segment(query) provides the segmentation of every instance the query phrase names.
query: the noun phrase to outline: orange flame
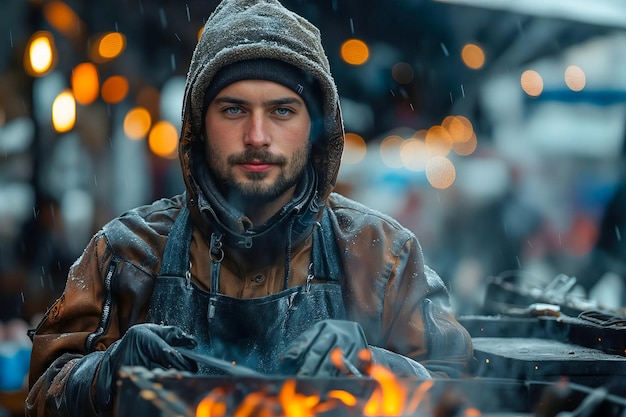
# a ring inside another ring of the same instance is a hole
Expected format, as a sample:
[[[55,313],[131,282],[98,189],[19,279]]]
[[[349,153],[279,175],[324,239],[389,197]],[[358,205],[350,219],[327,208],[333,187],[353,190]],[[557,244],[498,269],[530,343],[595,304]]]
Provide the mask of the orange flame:
[[[379,382],[379,387],[372,393],[363,410],[363,414],[367,416],[396,416],[409,415],[415,413],[422,402],[426,393],[434,385],[434,381],[430,380],[426,380],[419,385],[410,397],[406,386],[399,381],[395,374],[384,366],[373,364],[370,369],[370,376]]]
[[[233,417],[314,417],[322,413],[339,407],[366,416],[386,417],[415,415],[419,407],[428,399],[426,395],[434,384],[434,380],[426,380],[421,383],[411,392],[393,372],[381,365],[371,364],[368,369],[369,377],[379,382],[367,399],[359,399],[349,392],[342,390],[329,390],[323,399],[320,395],[308,395],[297,391],[296,379],[289,379],[284,382],[277,394],[261,390],[249,393],[232,413]],[[225,389],[215,388],[199,404],[196,411],[196,417],[223,417],[228,414]],[[476,409],[466,409],[466,416],[471,417],[481,415]],[[341,364],[340,351],[335,355],[336,365]]]
[[[223,401],[219,401],[219,397],[224,397],[225,391],[218,387],[210,392],[198,405],[196,411],[196,417],[223,417],[226,413],[226,405]]]

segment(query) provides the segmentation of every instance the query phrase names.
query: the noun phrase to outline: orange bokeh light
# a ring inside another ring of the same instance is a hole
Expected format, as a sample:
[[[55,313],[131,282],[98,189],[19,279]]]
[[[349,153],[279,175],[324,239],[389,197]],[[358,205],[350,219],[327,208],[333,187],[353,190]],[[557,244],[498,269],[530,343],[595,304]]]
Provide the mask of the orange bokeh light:
[[[77,65],[73,70],[71,80],[72,90],[76,99],[79,104],[86,105],[93,103],[97,99],[99,92],[99,78],[98,71],[95,65],[88,62]]]
[[[367,151],[367,146],[364,139],[358,134],[349,132],[345,134],[344,150],[342,156],[342,163],[355,164],[361,161],[365,158]]]
[[[99,56],[105,59],[110,59],[114,58],[120,54],[124,50],[125,46],[125,37],[121,33],[117,32],[112,32],[105,35],[100,39],[98,47]]]
[[[149,149],[155,154],[162,157],[171,159],[175,157],[178,144],[178,134],[176,128],[170,123],[166,121],[159,121],[154,125],[149,134],[148,139]]]
[[[461,54],[461,58],[466,66],[472,69],[479,69],[483,67],[485,62],[485,54],[482,48],[475,44],[468,44],[463,47]]]
[[[45,4],[43,8],[43,14],[52,27],[66,36],[70,36],[79,32],[80,30],[80,20],[74,11],[65,2],[54,0]]]
[[[124,119],[123,126],[125,134],[131,139],[140,139],[146,136],[150,130],[151,122],[151,117],[149,111],[142,107],[137,107],[130,110],[126,115]]]
[[[440,156],[444,156],[448,154],[452,148],[452,137],[448,131],[441,126],[436,125],[429,128],[426,134],[425,141],[427,148],[432,155]]]
[[[524,92],[530,96],[535,97],[539,96],[543,91],[544,84],[541,75],[537,72],[533,70],[527,70],[522,73],[520,80],[521,86]]]
[[[369,58],[369,48],[366,43],[361,40],[357,39],[349,39],[342,44],[340,52],[343,60],[347,63],[353,65],[361,65],[365,63]]]
[[[104,101],[108,103],[117,103],[122,101],[127,96],[129,89],[129,84],[126,78],[118,75],[109,77],[102,85],[101,94]]]

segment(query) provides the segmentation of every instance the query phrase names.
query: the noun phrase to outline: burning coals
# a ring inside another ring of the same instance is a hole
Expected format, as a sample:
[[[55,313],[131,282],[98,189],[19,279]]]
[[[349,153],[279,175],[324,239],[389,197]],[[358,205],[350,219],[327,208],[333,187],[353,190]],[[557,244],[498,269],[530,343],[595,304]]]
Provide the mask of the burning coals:
[[[199,404],[196,410],[196,417],[220,417],[224,416],[243,417],[259,416],[266,417],[310,417],[330,414],[374,416],[401,416],[432,415],[432,407],[426,395],[434,383],[431,379],[421,382],[413,389],[400,382],[388,369],[381,366],[373,365],[369,376],[378,382],[368,397],[364,398],[342,389],[331,389],[323,393],[315,393],[309,394],[297,391],[296,379],[287,379],[276,393],[272,391],[271,385],[245,395],[239,404],[233,404],[231,392],[221,387],[214,388]],[[464,416],[480,415],[475,409],[466,408]]]

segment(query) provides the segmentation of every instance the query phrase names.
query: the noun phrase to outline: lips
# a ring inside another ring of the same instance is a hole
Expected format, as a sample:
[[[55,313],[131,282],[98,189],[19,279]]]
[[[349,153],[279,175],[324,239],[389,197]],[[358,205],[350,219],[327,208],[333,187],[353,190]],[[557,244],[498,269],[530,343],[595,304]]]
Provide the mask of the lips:
[[[243,163],[239,165],[245,170],[252,172],[262,172],[266,171],[270,169],[274,166],[274,164],[261,162],[246,162],[248,163]]]

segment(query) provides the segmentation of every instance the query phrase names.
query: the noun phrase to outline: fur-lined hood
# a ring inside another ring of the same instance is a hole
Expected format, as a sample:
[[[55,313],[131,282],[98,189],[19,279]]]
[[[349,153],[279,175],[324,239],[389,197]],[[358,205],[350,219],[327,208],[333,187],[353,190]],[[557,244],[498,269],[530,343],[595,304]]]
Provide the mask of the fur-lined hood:
[[[320,90],[323,114],[324,134],[312,146],[313,165],[317,173],[317,200],[323,204],[334,187],[339,169],[343,149],[344,135],[337,90],[321,41],[319,30],[304,18],[286,9],[276,0],[223,0],[207,20],[202,34],[194,52],[187,77],[184,100],[181,136],[179,146],[179,156],[187,191],[187,197],[192,207],[203,199],[196,181],[194,163],[204,163],[204,146],[202,139],[204,94],[216,73],[223,67],[238,61],[261,58],[277,59],[293,65],[312,75]]]

